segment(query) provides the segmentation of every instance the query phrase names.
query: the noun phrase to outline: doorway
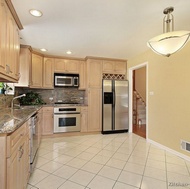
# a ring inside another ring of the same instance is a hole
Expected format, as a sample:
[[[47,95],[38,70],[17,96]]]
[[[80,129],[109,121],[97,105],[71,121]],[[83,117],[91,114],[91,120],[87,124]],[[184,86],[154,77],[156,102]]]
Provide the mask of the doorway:
[[[147,123],[148,117],[148,90],[148,64],[147,62],[134,67],[133,67],[129,69],[129,94],[130,92],[129,100],[129,104],[130,108],[129,109],[130,118],[129,128],[129,132],[132,132],[144,138],[148,138],[148,127]]]

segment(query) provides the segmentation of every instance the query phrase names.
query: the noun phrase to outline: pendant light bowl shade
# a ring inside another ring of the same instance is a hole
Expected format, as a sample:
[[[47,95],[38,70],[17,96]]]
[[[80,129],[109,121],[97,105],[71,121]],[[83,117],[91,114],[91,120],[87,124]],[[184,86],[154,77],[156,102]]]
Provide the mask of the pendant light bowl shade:
[[[185,44],[186,44],[189,39],[190,35],[190,31],[171,31],[173,32],[168,32],[155,37],[151,39],[147,42],[147,45],[156,53],[165,56],[169,57],[172,54],[176,52],[182,48],[183,48]]]

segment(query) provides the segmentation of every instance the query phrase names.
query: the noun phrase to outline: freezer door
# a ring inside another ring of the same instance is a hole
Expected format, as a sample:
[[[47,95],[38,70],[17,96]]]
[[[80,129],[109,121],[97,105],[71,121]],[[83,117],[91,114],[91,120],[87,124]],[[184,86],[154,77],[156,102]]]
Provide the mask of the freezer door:
[[[129,111],[128,102],[128,81],[123,81],[115,80],[115,130],[124,130],[129,128],[129,114],[128,109]]]
[[[102,131],[108,131],[112,130],[112,124],[113,126],[112,121],[113,123],[112,119],[112,115],[113,97],[112,86],[113,88],[112,81],[113,80],[103,80],[103,97],[102,110],[103,108],[102,112],[103,116],[102,117]]]

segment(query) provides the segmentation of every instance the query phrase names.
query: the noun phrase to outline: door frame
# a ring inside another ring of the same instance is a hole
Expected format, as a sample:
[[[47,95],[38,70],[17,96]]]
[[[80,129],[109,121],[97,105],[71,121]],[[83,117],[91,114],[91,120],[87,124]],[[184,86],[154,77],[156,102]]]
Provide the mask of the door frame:
[[[142,63],[133,67],[129,68],[128,75],[129,75],[128,80],[129,78],[129,133],[132,133],[133,131],[133,121],[132,123],[133,117],[133,71],[140,68],[145,67],[146,67],[146,141],[148,138],[148,62],[143,62],[145,63]]]

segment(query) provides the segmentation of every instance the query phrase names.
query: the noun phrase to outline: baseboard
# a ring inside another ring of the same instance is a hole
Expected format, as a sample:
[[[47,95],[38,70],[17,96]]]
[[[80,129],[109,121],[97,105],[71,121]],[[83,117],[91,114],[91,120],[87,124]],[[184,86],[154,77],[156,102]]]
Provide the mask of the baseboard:
[[[148,142],[156,146],[169,152],[184,159],[188,161],[190,161],[190,157],[181,153],[176,151],[161,144],[149,139],[147,139],[147,143]]]

